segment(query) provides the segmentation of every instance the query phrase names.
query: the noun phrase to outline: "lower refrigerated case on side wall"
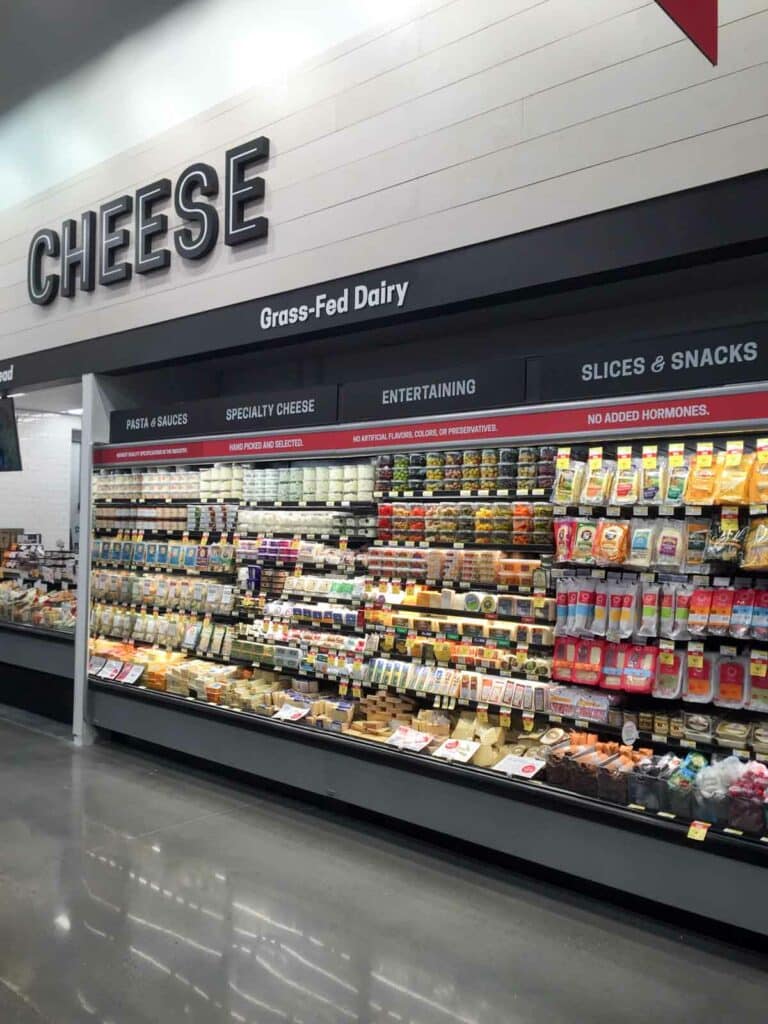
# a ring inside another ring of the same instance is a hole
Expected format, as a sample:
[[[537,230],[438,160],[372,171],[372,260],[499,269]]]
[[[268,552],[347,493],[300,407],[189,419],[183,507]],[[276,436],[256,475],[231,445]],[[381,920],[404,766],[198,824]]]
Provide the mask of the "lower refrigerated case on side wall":
[[[367,453],[347,452],[331,431],[304,434],[311,457],[278,459],[264,435],[253,440],[261,457],[215,457],[226,442],[176,444],[178,463],[145,449],[97,448],[91,550],[90,707],[93,723],[328,796],[628,892],[756,931],[765,931],[766,901],[755,894],[768,854],[768,410],[764,391],[695,403],[657,398],[638,422],[635,404],[602,404],[599,424],[591,407],[468,418],[452,430],[481,443],[446,442],[446,422],[381,430]]]

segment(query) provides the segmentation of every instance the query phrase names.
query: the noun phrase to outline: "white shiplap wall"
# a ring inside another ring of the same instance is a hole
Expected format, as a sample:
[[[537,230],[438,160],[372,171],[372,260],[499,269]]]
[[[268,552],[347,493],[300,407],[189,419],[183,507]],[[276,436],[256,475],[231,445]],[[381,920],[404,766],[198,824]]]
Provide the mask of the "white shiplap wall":
[[[416,18],[366,34],[326,54],[286,82],[233,100],[0,216],[0,359],[82,340],[505,235],[759,169],[768,167],[768,0],[721,0],[720,66],[714,70],[652,0],[423,0]],[[187,163],[204,158],[222,170],[224,149],[261,134],[270,136],[273,151],[266,172],[270,237],[264,246],[231,251],[222,244],[198,266],[174,259],[171,270],[40,309],[27,302],[25,279],[26,251],[32,233],[164,175],[173,179]]]

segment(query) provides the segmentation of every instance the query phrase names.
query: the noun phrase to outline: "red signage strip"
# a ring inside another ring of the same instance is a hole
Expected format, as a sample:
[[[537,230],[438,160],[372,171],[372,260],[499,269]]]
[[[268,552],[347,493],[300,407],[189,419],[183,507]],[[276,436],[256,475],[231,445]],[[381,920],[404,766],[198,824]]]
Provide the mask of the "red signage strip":
[[[707,58],[715,66],[718,62],[718,0],[655,0],[659,5]]]
[[[456,443],[471,445],[534,438],[568,438],[588,435],[605,436],[625,432],[656,432],[661,428],[751,424],[768,419],[768,391],[750,391],[700,397],[692,397],[535,411],[525,411],[415,423],[343,427],[324,430],[234,437],[222,439],[104,448],[94,450],[94,464],[109,466],[200,460],[270,458],[335,452],[350,453],[380,449],[418,447]]]

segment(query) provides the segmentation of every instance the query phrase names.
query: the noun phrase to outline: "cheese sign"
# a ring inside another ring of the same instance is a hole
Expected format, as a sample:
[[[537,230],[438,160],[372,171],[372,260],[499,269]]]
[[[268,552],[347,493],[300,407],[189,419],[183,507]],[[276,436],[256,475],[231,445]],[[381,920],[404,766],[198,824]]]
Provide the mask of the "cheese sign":
[[[570,447],[560,447],[557,452],[556,463],[556,468],[559,470],[566,470],[570,468],[571,455],[571,451]]]
[[[713,446],[712,442],[699,442],[697,445],[697,464],[699,468],[710,468],[713,463]]]
[[[603,448],[599,446],[589,448],[588,457],[589,467],[595,469],[599,469],[602,467],[603,459]]]
[[[649,445],[647,446],[643,446],[642,455],[642,460],[643,468],[650,470],[653,470],[657,468],[658,456],[658,446],[654,445]]]
[[[626,447],[626,445],[617,447],[617,461],[618,469],[622,471],[631,469],[633,449],[631,445]]]
[[[768,464],[768,438],[758,438],[756,445],[757,460],[760,465],[764,465]]]

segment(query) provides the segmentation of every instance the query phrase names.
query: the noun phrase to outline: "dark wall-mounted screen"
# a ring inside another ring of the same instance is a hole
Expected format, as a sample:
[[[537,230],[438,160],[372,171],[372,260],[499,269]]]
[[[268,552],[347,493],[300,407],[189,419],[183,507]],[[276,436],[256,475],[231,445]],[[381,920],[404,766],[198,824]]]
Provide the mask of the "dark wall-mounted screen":
[[[22,467],[16,419],[13,398],[0,399],[0,471],[20,471]]]

